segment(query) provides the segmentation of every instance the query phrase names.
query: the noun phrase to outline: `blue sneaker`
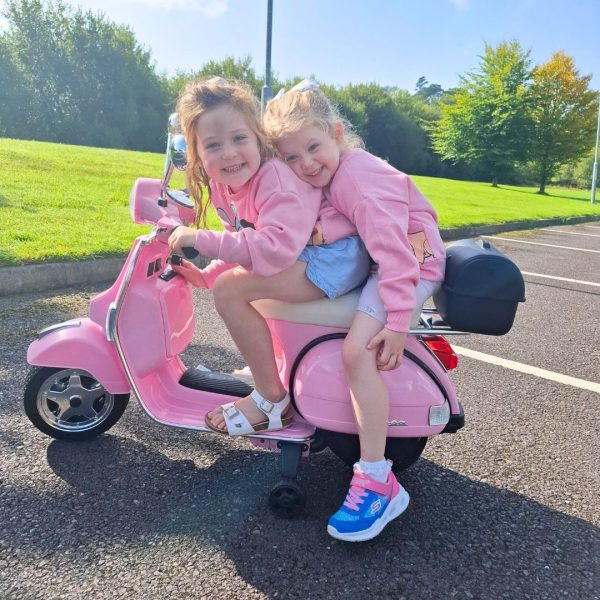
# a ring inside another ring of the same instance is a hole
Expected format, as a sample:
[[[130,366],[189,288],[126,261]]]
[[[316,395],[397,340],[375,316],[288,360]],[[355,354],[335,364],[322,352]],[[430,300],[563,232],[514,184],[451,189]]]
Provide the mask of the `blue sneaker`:
[[[329,520],[327,530],[332,537],[346,541],[364,541],[369,540],[377,536],[389,522],[396,518],[407,508],[409,501],[409,496],[405,489],[399,484],[392,472],[389,473],[387,481],[383,483],[373,479],[362,472],[355,466],[349,492],[342,506]]]

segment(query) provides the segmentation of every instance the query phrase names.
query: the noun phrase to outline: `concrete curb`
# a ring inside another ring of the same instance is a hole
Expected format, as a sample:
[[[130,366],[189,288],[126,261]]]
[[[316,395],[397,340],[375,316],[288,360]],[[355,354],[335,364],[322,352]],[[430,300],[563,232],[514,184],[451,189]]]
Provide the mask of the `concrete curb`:
[[[115,281],[127,256],[122,257],[55,263],[48,263],[0,268],[0,296],[7,296],[33,292],[38,292],[63,289],[72,286]],[[441,229],[442,238],[447,241],[513,231],[560,225],[568,225],[600,221],[600,217],[596,216],[559,218],[534,221],[524,221],[501,224],[448,229]],[[207,257],[198,257],[194,262],[200,265],[207,264]]]

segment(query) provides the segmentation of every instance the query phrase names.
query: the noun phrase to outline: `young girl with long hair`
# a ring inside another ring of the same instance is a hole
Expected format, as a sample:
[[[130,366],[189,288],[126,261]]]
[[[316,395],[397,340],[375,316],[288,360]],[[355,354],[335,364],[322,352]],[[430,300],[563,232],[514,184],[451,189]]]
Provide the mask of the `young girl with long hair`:
[[[279,155],[300,179],[323,191],[327,200],[354,224],[376,266],[363,289],[352,325],[343,345],[343,361],[349,384],[360,443],[360,461],[356,464],[349,492],[343,505],[329,520],[328,531],[334,537],[350,541],[363,541],[377,536],[385,525],[404,511],[409,501],[408,494],[397,481],[385,456],[389,404],[387,388],[380,372],[397,368],[401,363],[408,330],[426,299],[435,292],[444,276],[445,252],[438,228],[436,212],[408,176],[361,148],[362,143],[315,83],[305,80],[287,93],[281,93],[268,104],[264,119],[266,133],[273,140]]]

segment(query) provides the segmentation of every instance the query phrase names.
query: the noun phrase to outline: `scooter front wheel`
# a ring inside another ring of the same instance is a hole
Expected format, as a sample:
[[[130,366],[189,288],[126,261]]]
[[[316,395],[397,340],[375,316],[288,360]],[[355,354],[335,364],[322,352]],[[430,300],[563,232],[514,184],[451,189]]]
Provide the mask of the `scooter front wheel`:
[[[63,369],[47,367],[35,367],[30,371],[26,384],[24,396],[24,409],[29,419],[40,431],[54,438],[71,441],[79,441],[92,438],[106,431],[116,423],[122,415],[129,401],[129,394],[109,394],[104,387],[87,372],[79,369]]]

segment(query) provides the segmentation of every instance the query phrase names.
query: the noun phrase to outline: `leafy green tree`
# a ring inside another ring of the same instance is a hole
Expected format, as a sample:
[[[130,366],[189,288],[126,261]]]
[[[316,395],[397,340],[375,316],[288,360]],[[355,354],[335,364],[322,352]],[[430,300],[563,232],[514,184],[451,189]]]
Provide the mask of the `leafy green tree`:
[[[0,36],[0,136],[7,137],[18,137],[20,133],[26,129],[29,117],[28,94],[28,83],[26,75],[19,67],[10,46],[4,39]]]
[[[423,172],[427,162],[427,138],[410,111],[410,95],[405,91],[394,90],[390,91],[376,84],[366,84],[350,85],[343,88],[324,86],[323,90],[339,107],[341,112],[352,124],[363,139],[368,150],[387,160],[398,169],[411,173]]]
[[[589,89],[590,76],[580,76],[573,59],[561,51],[553,54],[547,62],[536,67],[533,72],[531,114],[533,122],[532,151],[531,156],[539,184],[539,193],[543,194],[547,183],[563,164],[576,162],[588,152],[593,144],[598,107],[595,92]]]
[[[428,103],[434,102],[440,99],[444,92],[442,86],[438,84],[430,84],[425,76],[421,76],[417,81],[415,88],[416,95],[424,101]]]
[[[60,0],[54,2],[42,0],[6,0],[3,12],[9,27],[0,37],[1,43],[11,58],[11,68],[21,75],[20,101],[27,115],[26,122],[15,134],[21,137],[80,144],[150,150],[161,149],[168,105],[166,82],[156,74],[148,52],[141,48],[129,28],[112,23],[103,14],[73,9]]]
[[[488,173],[493,186],[497,186],[498,180],[509,172],[516,162],[523,160],[527,155],[530,136],[529,100],[528,83],[531,77],[529,51],[525,52],[516,40],[509,43],[502,42],[495,48],[487,44],[478,70],[461,77],[461,85],[456,90],[450,103],[441,103],[441,117],[432,133],[434,149],[446,160],[476,164]]]
[[[251,56],[247,55],[239,59],[230,56],[220,61],[212,60],[206,63],[198,71],[184,72],[179,72],[169,80],[169,88],[172,106],[174,106],[177,98],[184,86],[189,80],[210,78],[212,76],[217,76],[229,79],[237,80],[245,83],[251,87],[257,97],[260,99],[264,80],[262,75],[257,74],[252,64],[252,60]],[[271,85],[276,94],[284,84],[275,77],[271,77]],[[301,78],[296,78],[296,80],[290,80],[285,86],[287,89]]]

